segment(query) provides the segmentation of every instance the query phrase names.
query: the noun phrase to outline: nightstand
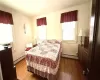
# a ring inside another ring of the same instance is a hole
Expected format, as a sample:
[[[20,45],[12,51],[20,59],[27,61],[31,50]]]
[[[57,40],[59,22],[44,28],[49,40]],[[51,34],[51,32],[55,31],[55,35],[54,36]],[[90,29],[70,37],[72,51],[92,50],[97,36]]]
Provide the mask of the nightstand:
[[[34,44],[33,47],[36,47],[37,45],[38,44]]]

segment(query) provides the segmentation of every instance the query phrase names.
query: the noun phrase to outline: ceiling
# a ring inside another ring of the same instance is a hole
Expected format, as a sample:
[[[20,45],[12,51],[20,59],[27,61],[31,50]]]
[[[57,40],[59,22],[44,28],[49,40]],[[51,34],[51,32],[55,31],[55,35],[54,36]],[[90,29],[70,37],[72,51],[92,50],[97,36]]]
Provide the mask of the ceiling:
[[[82,4],[87,2],[91,0],[0,0],[0,3],[7,6],[8,7],[9,7],[13,9],[15,9],[24,13],[32,16],[33,15],[37,15],[45,13],[49,13],[50,12],[55,11],[69,7],[76,5]]]

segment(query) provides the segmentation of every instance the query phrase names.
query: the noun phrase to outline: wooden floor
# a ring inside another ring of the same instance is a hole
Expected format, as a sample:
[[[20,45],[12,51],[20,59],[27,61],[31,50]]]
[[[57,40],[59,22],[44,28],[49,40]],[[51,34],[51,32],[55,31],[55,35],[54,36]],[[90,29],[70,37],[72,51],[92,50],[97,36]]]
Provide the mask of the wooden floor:
[[[58,79],[56,80],[86,80],[82,73],[82,70],[78,61],[76,60],[69,59],[65,58],[61,58],[60,67],[58,72],[59,76],[58,74]],[[27,71],[27,69],[25,59],[24,59],[21,61],[17,64],[16,64],[17,78],[20,80],[46,80],[48,79],[44,79]]]

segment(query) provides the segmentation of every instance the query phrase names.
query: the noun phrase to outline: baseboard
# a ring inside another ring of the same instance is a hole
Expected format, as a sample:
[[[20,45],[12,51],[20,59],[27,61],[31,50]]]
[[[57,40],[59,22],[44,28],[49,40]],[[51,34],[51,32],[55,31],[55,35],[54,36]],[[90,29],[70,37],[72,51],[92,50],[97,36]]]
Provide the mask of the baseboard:
[[[14,61],[14,64],[16,64],[20,61],[25,58],[25,55],[21,57]]]
[[[62,54],[62,57],[65,57],[74,59],[78,59],[78,56],[65,54]]]

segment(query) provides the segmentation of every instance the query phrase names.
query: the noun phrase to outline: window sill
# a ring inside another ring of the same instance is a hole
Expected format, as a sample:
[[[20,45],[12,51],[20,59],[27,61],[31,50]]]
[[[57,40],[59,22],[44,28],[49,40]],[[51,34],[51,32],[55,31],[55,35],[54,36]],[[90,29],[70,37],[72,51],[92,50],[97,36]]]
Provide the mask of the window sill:
[[[73,41],[66,40],[62,40],[62,42],[70,44],[77,44],[78,42],[73,40]]]

